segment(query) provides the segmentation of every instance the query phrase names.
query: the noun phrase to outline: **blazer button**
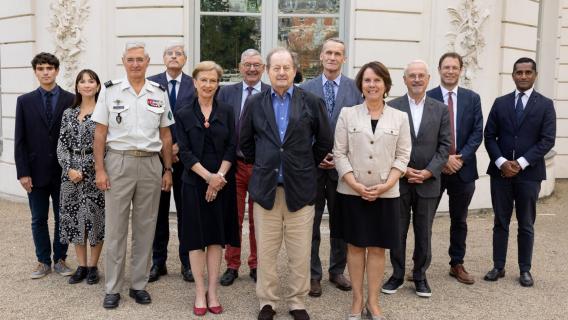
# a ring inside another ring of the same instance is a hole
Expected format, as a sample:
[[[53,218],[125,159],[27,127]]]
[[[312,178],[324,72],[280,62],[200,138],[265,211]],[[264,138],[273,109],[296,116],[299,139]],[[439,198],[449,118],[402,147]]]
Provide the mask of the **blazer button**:
[[[373,159],[373,158],[372,154],[370,157],[369,155],[369,159]]]
[[[284,149],[282,148],[280,148],[280,152],[284,152]]]
[[[371,144],[374,144],[374,141],[370,141]]]
[[[368,171],[368,174],[372,174],[372,172],[370,171]]]
[[[279,172],[279,169],[277,168],[273,170],[276,172]]]

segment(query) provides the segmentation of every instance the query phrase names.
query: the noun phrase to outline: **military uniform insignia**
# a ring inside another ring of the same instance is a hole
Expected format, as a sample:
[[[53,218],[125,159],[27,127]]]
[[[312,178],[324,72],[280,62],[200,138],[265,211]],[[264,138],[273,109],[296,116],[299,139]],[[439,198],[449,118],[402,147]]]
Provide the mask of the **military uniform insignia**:
[[[113,101],[114,105],[113,106],[113,110],[120,110],[124,109],[124,105],[121,105],[122,101],[119,99],[117,99]]]
[[[115,117],[117,123],[120,124],[122,120],[122,118],[119,112],[116,117],[116,119]]]
[[[164,102],[160,100],[152,99],[147,99],[147,104],[152,107],[159,108],[163,106]]]
[[[168,119],[171,120],[172,120],[173,116],[171,111],[169,111],[168,114]]]
[[[110,80],[106,82],[105,81],[104,85],[106,88],[110,87],[114,84],[112,80]]]

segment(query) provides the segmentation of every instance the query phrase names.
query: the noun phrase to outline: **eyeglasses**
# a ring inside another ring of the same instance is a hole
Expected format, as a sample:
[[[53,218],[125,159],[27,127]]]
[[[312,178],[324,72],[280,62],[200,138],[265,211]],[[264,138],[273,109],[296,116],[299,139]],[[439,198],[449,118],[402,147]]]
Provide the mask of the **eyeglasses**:
[[[180,51],[173,51],[169,50],[165,52],[165,55],[168,56],[173,56],[175,55],[176,57],[180,57],[185,55],[184,52]]]
[[[259,69],[265,65],[257,63],[253,64],[249,63],[244,63],[243,66],[246,69],[250,69],[254,68],[255,69]]]
[[[408,78],[414,80],[423,80],[428,76],[425,74],[422,73],[418,74],[411,74],[405,76]]]

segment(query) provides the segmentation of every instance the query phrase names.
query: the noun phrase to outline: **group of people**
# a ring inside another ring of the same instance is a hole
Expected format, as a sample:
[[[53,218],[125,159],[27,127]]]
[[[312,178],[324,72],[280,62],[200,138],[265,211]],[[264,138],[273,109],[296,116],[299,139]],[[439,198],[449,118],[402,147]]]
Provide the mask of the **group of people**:
[[[284,242],[290,275],[285,299],[292,319],[311,319],[306,309],[306,296],[321,297],[323,272],[319,255],[321,218],[327,205],[331,232],[329,281],[340,290],[353,291],[347,319],[385,319],[379,303],[379,291],[393,295],[404,284],[407,234],[411,220],[415,236],[412,273],[406,280],[414,282],[417,296],[430,297],[432,293],[425,274],[432,260],[431,240],[433,219],[443,193],[448,192],[450,217],[449,274],[463,284],[476,282],[464,267],[467,231],[467,214],[478,176],[475,154],[483,139],[491,160],[488,171],[495,218],[493,233],[493,269],[483,277],[490,282],[504,276],[510,219],[515,206],[518,223],[520,285],[532,286],[531,265],[536,205],[541,181],[546,178],[544,155],[554,146],[556,117],[552,101],[533,90],[537,74],[536,61],[522,57],[512,66],[515,92],[496,99],[484,128],[479,94],[458,85],[463,66],[461,55],[449,51],[439,59],[440,86],[426,92],[431,77],[426,62],[416,59],[405,66],[403,79],[408,91],[404,96],[386,102],[393,81],[386,66],[376,60],[363,65],[353,80],[341,73],[347,55],[344,42],[332,37],[324,42],[320,56],[323,71],[320,76],[297,85],[293,83],[298,71],[297,55],[285,48],[272,49],[265,60],[255,48],[243,51],[239,67],[243,81],[220,87],[223,69],[213,61],[200,61],[189,77],[182,70],[188,58],[182,43],[170,43],[163,52],[165,72],[146,78],[150,58],[143,42],[127,42],[122,57],[126,77],[102,83],[93,70],[82,70],[76,78],[74,95],[55,84],[60,62],[50,53],[39,53],[31,63],[41,87],[18,98],[16,111],[15,156],[18,179],[28,195],[32,219],[32,231],[38,262],[30,277],[39,279],[54,270],[74,283],[99,281],[97,263],[105,241],[104,308],[117,308],[123,287],[129,222],[132,226],[130,297],[140,304],[152,303],[146,285],[166,275],[170,199],[172,188],[176,209],[182,279],[195,282],[194,315],[223,313],[217,285],[229,286],[238,278],[241,259],[242,226],[248,201],[249,241],[249,276],[255,281],[259,307],[258,320],[273,320],[279,300],[277,259]],[[74,271],[65,263],[68,243],[75,245],[78,267]],[[386,249],[390,250],[393,275],[382,285]],[[55,237],[51,244],[47,222],[50,197],[55,219]],[[227,268],[219,279],[223,248]],[[266,68],[270,84],[260,81]]]

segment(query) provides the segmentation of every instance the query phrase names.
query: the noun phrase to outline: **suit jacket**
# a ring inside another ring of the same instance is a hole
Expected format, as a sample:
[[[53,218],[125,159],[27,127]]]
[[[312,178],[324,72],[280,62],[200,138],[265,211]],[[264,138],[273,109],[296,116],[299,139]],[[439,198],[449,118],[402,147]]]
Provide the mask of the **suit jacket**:
[[[456,128],[456,154],[462,154],[463,166],[457,173],[462,182],[472,182],[479,178],[477,168],[476,151],[481,144],[483,136],[483,118],[480,99],[479,95],[473,91],[462,87],[457,87],[457,110],[455,126]],[[441,88],[439,86],[427,92],[427,95],[443,103],[444,101]]]
[[[52,124],[49,127],[44,111],[42,95],[38,89],[18,97],[16,108],[14,154],[18,179],[26,176],[30,176],[34,187],[44,187],[53,183],[59,185],[61,180],[61,168],[58,162],[56,150],[60,131],[62,115],[65,109],[72,105],[74,98],[73,94],[60,88],[59,96],[55,110]]]
[[[175,120],[177,124],[177,139],[179,147],[179,157],[185,168],[182,178],[184,182],[194,185],[202,178],[192,171],[191,167],[202,159],[205,141],[205,132],[200,107],[196,96],[190,102],[190,104],[180,109],[175,115]],[[234,133],[234,125],[233,112],[231,106],[215,100],[213,104],[213,110],[209,120],[210,125],[209,130],[219,159],[234,162],[235,158],[236,137]]]
[[[241,115],[241,110],[243,87],[244,83],[242,81],[235,84],[224,86],[220,88],[217,96],[217,100],[221,101],[231,106],[233,110],[234,114],[235,122],[235,128],[238,130],[237,126]],[[261,82],[261,92],[263,92],[270,89],[270,85]]]
[[[432,173],[432,177],[421,184],[410,184],[405,177],[401,179],[400,188],[400,193],[403,194],[409,192],[410,188],[415,187],[419,196],[426,198],[438,197],[440,193],[440,179],[441,169],[448,159],[449,149],[451,142],[451,136],[449,118],[449,113],[446,105],[434,99],[427,96],[425,98],[424,108],[419,130],[418,136],[415,135],[411,113],[407,94],[388,102],[390,106],[407,113],[410,125],[412,140],[412,150],[408,167],[420,170],[425,169]]]
[[[290,104],[288,125],[283,142],[281,142],[273,108],[271,90],[257,94],[248,99],[245,113],[241,122],[240,147],[245,157],[245,162],[254,163],[248,191],[252,199],[267,210],[271,210],[274,205],[279,167],[282,163],[286,203],[289,211],[296,211],[307,205],[314,204],[316,193],[316,167],[331,150],[332,146],[331,130],[327,118],[326,109],[322,99],[295,86]]]
[[[523,156],[530,164],[516,176],[517,179],[533,181],[541,181],[546,179],[546,172],[544,156],[551,150],[555,143],[556,131],[556,115],[553,102],[536,91],[533,91],[524,109],[520,123],[517,123],[515,111],[515,92],[497,98],[494,102],[487,120],[484,134],[485,138],[485,146],[490,157],[490,161],[487,173],[494,177],[500,176],[500,171],[494,163],[498,158],[503,157],[509,160],[515,160]]]
[[[171,106],[171,108],[174,113],[186,106],[190,104],[192,100],[195,95],[195,90],[192,77],[189,76],[182,72],[182,78],[178,89],[175,106]],[[166,72],[164,72],[148,77],[148,80],[153,81],[161,85],[166,89],[168,95],[169,97],[168,82]],[[173,142],[173,143],[177,143],[176,124],[170,126]]]
[[[391,169],[395,168],[404,173],[410,158],[412,144],[408,117],[406,113],[385,105],[383,113],[373,133],[372,129],[371,118],[365,103],[349,108],[345,108],[340,114],[335,132],[334,157],[338,174],[341,178],[347,173],[352,172],[356,180],[366,186],[372,186],[385,183],[390,173]],[[344,180],[340,178],[337,188],[339,193],[360,196]],[[398,181],[391,189],[380,195],[381,198],[394,198],[400,196]]]

